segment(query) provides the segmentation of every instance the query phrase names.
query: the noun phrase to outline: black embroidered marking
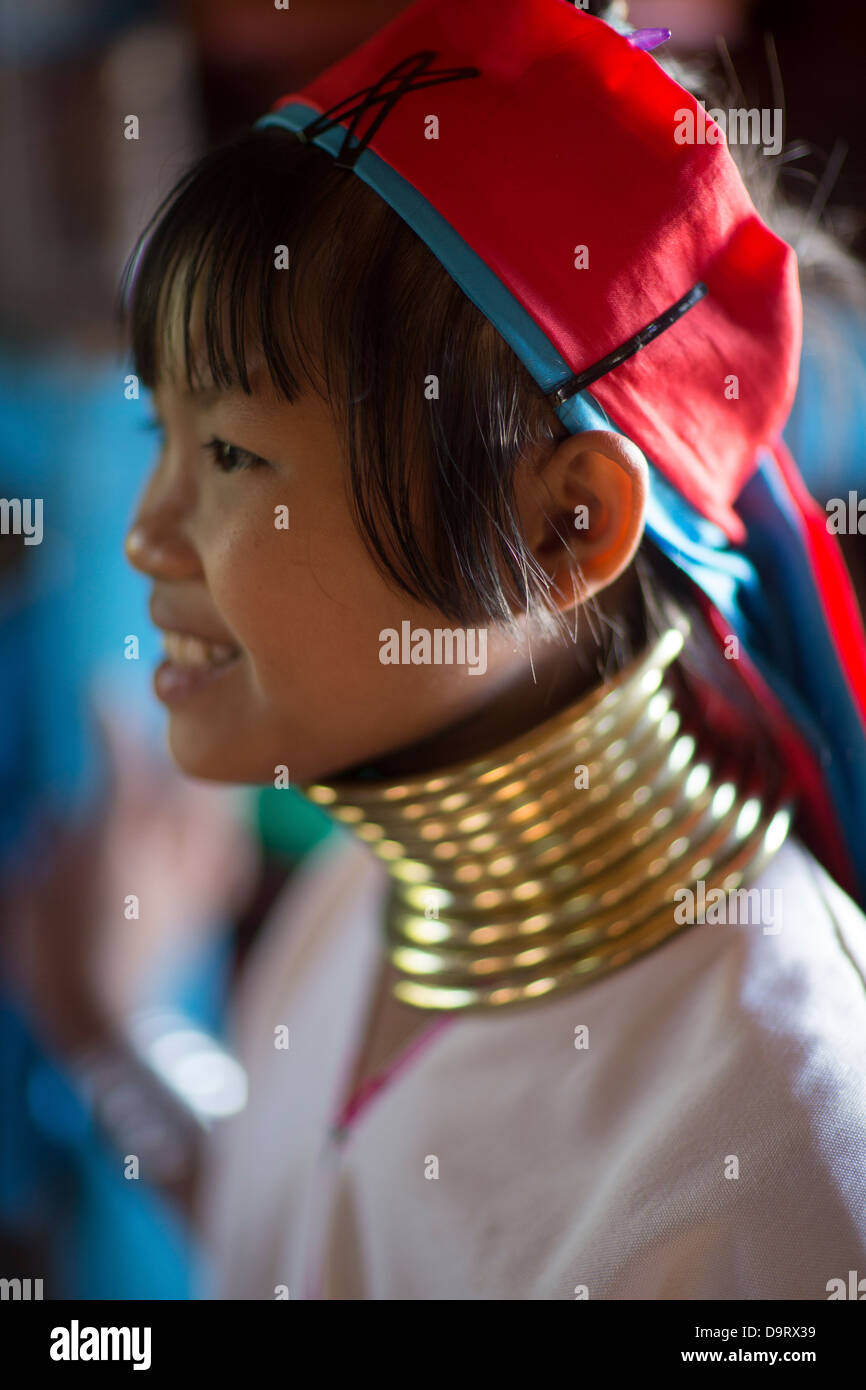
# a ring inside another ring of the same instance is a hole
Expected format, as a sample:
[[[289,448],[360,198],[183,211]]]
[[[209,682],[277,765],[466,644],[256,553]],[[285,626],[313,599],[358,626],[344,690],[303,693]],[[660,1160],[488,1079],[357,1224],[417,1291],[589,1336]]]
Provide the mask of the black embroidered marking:
[[[351,169],[386,117],[402,97],[408,92],[435,85],[480,76],[480,69],[472,67],[435,70],[430,65],[439,55],[432,51],[420,51],[402,60],[381,76],[375,84],[353,93],[328,109],[297,133],[302,140],[309,141],[331,127],[351,117],[344,141],[335,158],[336,166]],[[351,144],[362,116],[377,105],[381,108],[355,146]],[[388,83],[395,84],[389,91]]]
[[[665,330],[671,326],[689,309],[708,293],[705,283],[699,282],[673,305],[621,346],[610,353],[593,366],[570,378],[546,396],[554,408],[562,406],[569,398],[590,385],[639,351]]]

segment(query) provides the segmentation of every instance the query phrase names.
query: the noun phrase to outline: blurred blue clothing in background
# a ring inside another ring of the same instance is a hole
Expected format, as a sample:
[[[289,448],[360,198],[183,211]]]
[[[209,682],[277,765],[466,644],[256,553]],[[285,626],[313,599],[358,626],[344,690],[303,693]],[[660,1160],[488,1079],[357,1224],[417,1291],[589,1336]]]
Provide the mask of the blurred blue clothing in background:
[[[49,1267],[36,1271],[44,1280],[44,1297],[60,1299],[188,1299],[193,1293],[195,1253],[188,1229],[161,1194],[142,1180],[125,1179],[117,1155],[106,1147],[77,1091],[71,1087],[61,1064],[43,1053],[15,1000],[0,997],[0,1040],[4,1077],[4,1140],[0,1155],[0,1216],[6,1229],[20,1241],[31,1240],[43,1251]],[[200,956],[190,963],[189,973],[176,979],[165,1000],[216,1035],[221,1032],[226,974],[230,960],[228,932],[215,933]]]
[[[124,371],[119,363],[72,361],[59,357],[14,360],[0,353],[0,493],[7,498],[42,498],[44,532],[41,544],[21,545],[0,575],[0,858],[14,862],[15,847],[36,811],[49,805],[65,816],[92,794],[103,772],[87,702],[91,678],[108,669],[119,698],[157,742],[163,742],[161,714],[150,692],[150,677],[160,646],[147,614],[147,585],[125,562],[121,545],[137,494],[153,461],[154,435],[143,430],[147,403],[124,397]],[[18,1001],[7,995],[0,1000],[0,1045],[4,1139],[0,1151],[0,1218],[13,1236],[46,1243],[54,1269],[45,1272],[45,1297],[88,1298],[187,1298],[190,1254],[185,1230],[156,1192],[120,1177],[120,1164],[92,1131],[86,1112],[55,1061],[44,1054]],[[167,987],[167,995],[215,1034],[221,1031],[228,939],[225,925],[201,941],[200,953]],[[140,640],[139,660],[124,660],[124,639],[133,633]]]
[[[150,675],[160,648],[148,616],[146,584],[128,566],[122,552],[123,537],[138,493],[153,459],[153,436],[143,428],[147,415],[145,401],[125,399],[122,367],[108,362],[95,364],[58,358],[24,361],[0,355],[0,492],[4,497],[42,498],[44,535],[40,545],[22,545],[18,563],[0,579],[0,660],[2,667],[2,827],[0,859],[37,805],[51,804],[63,815],[92,792],[99,772],[87,702],[87,685],[100,668],[110,670],[128,709],[161,741],[161,721],[150,692]],[[131,633],[139,636],[140,660],[124,661],[124,638]]]

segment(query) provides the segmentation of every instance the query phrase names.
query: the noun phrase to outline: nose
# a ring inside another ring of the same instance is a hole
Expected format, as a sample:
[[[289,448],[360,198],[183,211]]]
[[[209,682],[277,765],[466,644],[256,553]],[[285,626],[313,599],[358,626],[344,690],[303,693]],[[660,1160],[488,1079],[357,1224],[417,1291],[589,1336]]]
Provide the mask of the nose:
[[[154,578],[170,580],[183,580],[202,576],[200,557],[187,531],[191,501],[176,479],[172,482],[162,464],[154,470],[125,537],[124,552],[129,563],[137,570]]]

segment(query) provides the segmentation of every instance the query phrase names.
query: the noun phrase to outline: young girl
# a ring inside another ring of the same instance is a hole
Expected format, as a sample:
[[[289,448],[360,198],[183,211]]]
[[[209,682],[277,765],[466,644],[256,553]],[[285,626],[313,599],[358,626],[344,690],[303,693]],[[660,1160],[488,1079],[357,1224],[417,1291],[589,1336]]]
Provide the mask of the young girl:
[[[166,637],[156,681],[176,762],[193,777],[298,786],[348,828],[316,850],[268,922],[234,997],[231,1036],[251,1080],[248,1106],[213,1136],[199,1206],[215,1298],[486,1299],[832,1298],[866,1262],[866,926],[858,906],[866,889],[863,639],[833,542],[778,440],[795,387],[801,314],[794,253],[759,219],[715,123],[646,51],[663,33],[622,33],[562,0],[419,0],[371,40],[186,175],[141,241],[127,284],[136,370],[151,389],[165,444],[126,541],[130,561],[153,580],[151,615]]]

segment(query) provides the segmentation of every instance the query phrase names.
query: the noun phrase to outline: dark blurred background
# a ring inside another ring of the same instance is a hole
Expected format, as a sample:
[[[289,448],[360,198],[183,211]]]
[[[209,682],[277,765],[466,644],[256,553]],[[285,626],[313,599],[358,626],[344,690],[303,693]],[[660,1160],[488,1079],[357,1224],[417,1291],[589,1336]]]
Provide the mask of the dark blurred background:
[[[193,1030],[220,1040],[234,975],[279,892],[307,852],[331,832],[329,822],[290,791],[210,788],[175,774],[163,750],[161,714],[149,691],[158,646],[146,614],[146,585],[123,562],[122,539],[153,454],[145,400],[127,398],[124,355],[114,327],[113,305],[122,264],[150,213],[195,155],[249,123],[404,8],[402,0],[294,0],[283,10],[266,0],[4,0],[0,22],[0,497],[44,500],[42,543],[0,534],[0,868],[5,886],[4,979],[0,996],[3,1136],[0,1152],[0,1277],[43,1278],[45,1298],[183,1298],[194,1296],[197,1252],[182,1209],[154,1185],[126,1182],[70,1081],[62,1022],[64,990],[94,988],[98,1008],[122,1023],[158,1011],[166,1037]],[[779,185],[798,210],[803,264],[810,266],[803,376],[787,439],[819,501],[862,487],[866,430],[866,316],[849,261],[822,263],[828,231],[861,256],[866,250],[866,172],[864,168],[866,7],[841,0],[631,0],[629,22],[673,31],[666,50],[697,64],[706,81],[740,92],[734,105],[785,108]],[[204,1069],[203,1091],[220,1092],[223,1111],[243,1103],[242,1087],[223,1095],[217,1055]],[[866,587],[862,537],[848,537],[844,552],[862,594]],[[143,919],[129,923],[118,906],[129,892],[143,893]],[[124,117],[138,116],[139,139],[124,139]]]

